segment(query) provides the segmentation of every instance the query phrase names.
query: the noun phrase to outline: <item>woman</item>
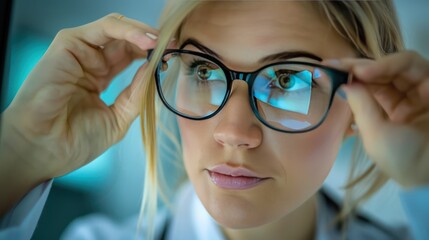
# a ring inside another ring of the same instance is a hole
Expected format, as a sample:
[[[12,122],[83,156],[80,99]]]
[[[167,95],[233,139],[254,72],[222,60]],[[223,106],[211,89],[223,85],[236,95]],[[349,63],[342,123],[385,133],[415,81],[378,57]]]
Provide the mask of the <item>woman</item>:
[[[35,205],[42,204],[47,194],[46,181],[74,170],[89,162],[123,137],[132,121],[140,112],[147,159],[145,190],[140,217],[148,213],[143,234],[150,238],[194,239],[360,239],[364,237],[376,239],[401,238],[405,236],[361,216],[348,219],[356,203],[372,194],[389,177],[404,187],[403,200],[409,211],[412,235],[419,240],[429,236],[423,219],[429,217],[419,196],[428,192],[429,176],[428,128],[429,62],[415,53],[404,51],[391,1],[327,2],[181,1],[171,1],[164,13],[160,31],[115,13],[93,23],[60,32],[43,58],[28,78],[12,104],[3,114],[1,185],[2,193],[1,213],[5,213],[35,186],[43,190]],[[353,134],[352,124],[357,125],[366,152],[374,165],[364,172],[353,171],[351,187],[364,183],[364,193],[346,203],[341,214],[330,197],[319,190],[332,165],[344,138]],[[181,156],[191,184],[180,193],[176,211],[156,213],[158,154],[161,159],[173,157],[176,164]],[[74,224],[64,236],[71,239],[118,238],[129,239],[134,232],[128,228],[108,225],[103,219],[89,219]],[[132,83],[118,98],[112,106],[106,106],[99,98],[99,93],[109,85],[109,81],[133,60],[141,57],[150,59],[138,71]],[[155,89],[166,107],[159,108],[159,137],[169,136],[169,146],[161,144],[159,154],[156,148]],[[181,133],[179,141],[174,140],[175,128]],[[35,227],[28,223],[21,232]],[[27,215],[35,214],[35,206]],[[364,182],[371,176],[375,181]],[[170,142],[178,142],[177,149]]]

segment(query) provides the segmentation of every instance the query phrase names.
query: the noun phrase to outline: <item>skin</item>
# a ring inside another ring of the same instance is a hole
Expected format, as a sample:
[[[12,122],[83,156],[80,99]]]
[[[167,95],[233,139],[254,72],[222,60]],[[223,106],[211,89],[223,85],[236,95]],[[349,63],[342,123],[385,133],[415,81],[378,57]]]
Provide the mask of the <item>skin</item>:
[[[351,110],[362,138],[367,154],[380,170],[404,188],[411,189],[429,185],[429,66],[429,61],[415,52],[403,51],[374,60],[355,59],[352,50],[309,8],[303,9],[292,3],[267,10],[270,6],[258,5],[255,12],[256,3],[241,3],[230,8],[213,7],[212,14],[199,9],[185,23],[182,38],[192,34],[220,54],[231,69],[247,71],[257,67],[256,61],[262,56],[290,48],[305,48],[325,58],[336,58],[321,63],[352,73],[354,77],[353,83],[343,87],[347,95],[347,103],[337,98],[326,122],[318,129],[302,135],[290,135],[273,132],[262,126],[254,117],[247,102],[245,82],[235,83],[232,96],[224,110],[212,119],[202,122],[193,122],[179,119],[184,145],[186,168],[201,200],[212,215],[223,225],[227,237],[237,239],[275,239],[274,233],[286,234],[281,239],[307,239],[314,235],[314,195],[329,170],[347,128]],[[60,31],[43,57],[28,77],[13,101],[1,115],[0,154],[0,216],[4,215],[32,188],[45,181],[73,171],[93,160],[125,135],[132,121],[139,115],[141,98],[131,94],[139,91],[147,65],[143,65],[137,72],[131,85],[122,92],[113,105],[107,107],[98,96],[109,86],[111,80],[136,58],[146,58],[146,50],[156,47],[157,41],[146,34],[158,35],[159,31],[142,23],[117,14],[111,14],[94,22],[78,27]],[[258,173],[270,175],[272,179],[259,189],[240,193],[221,191],[211,186],[202,169],[211,165],[226,162],[233,165],[243,165]],[[303,152],[304,145],[308,150],[311,146],[318,156]],[[318,30],[304,31],[309,25],[322,27]],[[256,192],[271,193],[263,200]],[[304,22],[312,22],[307,26],[296,27]],[[218,27],[216,34],[206,31]],[[327,148],[320,147],[313,142],[318,142]],[[222,18],[214,18],[222,12]]]
[[[299,134],[285,134],[268,129],[260,123],[250,108],[246,83],[235,81],[233,87],[232,94],[228,102],[221,112],[212,118],[204,121],[195,121],[178,118],[183,143],[184,161],[188,175],[202,203],[215,220],[222,225],[225,233],[231,239],[279,239],[309,239],[313,237],[315,216],[315,195],[329,172],[349,127],[351,119],[351,111],[346,101],[336,97],[328,117],[320,127],[310,132]],[[312,9],[306,4],[287,2],[265,4],[260,2],[241,2],[239,3],[207,4],[197,8],[183,25],[180,42],[192,37],[221,56],[224,64],[232,69],[243,71],[251,71],[263,66],[257,61],[267,55],[285,51],[301,50],[312,53],[325,59],[355,56],[354,50]],[[238,191],[222,189],[212,183],[205,169],[223,163],[233,166],[242,166],[271,179],[251,189]],[[314,63],[316,61],[306,58],[295,59]],[[199,50],[191,45],[184,49]]]

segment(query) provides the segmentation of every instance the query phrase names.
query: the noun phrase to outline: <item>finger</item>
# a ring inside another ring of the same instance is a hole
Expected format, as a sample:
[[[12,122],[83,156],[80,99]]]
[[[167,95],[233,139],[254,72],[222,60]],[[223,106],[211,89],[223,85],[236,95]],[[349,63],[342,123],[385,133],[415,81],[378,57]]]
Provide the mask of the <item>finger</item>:
[[[138,115],[140,111],[141,96],[138,91],[138,87],[144,79],[143,78],[146,69],[148,64],[144,63],[138,70],[131,83],[128,87],[123,90],[114,103],[110,108],[113,112],[116,119],[114,129],[117,134],[117,140],[122,139],[132,122]]]
[[[410,62],[404,62],[404,58],[403,58],[397,54],[398,56],[391,55],[376,61],[369,59],[347,58],[338,60],[336,59],[329,59],[322,62],[324,65],[352,73],[356,81],[359,81],[367,83],[388,84],[393,84],[399,91],[405,92],[411,89],[415,86],[416,82],[405,80],[409,77],[405,71],[400,69]],[[386,67],[395,70],[397,74],[387,72]],[[399,57],[400,61],[394,60]],[[402,53],[400,54],[406,55],[406,53]],[[427,69],[429,66],[426,66]]]
[[[374,67],[379,70],[383,68],[376,65],[380,62],[369,59],[362,59],[344,58],[346,59],[334,60],[326,60],[322,63],[328,66],[342,70],[352,72],[353,76],[353,81],[364,82],[367,87],[387,113],[391,117],[396,110],[400,102],[404,102],[405,98],[409,98],[407,104],[402,104],[401,106],[411,105],[409,103],[421,109],[420,105],[423,103],[427,103],[426,99],[428,98],[425,88],[425,82],[429,81],[429,77],[425,77],[419,82],[414,82],[408,79],[402,74],[394,76],[382,76],[372,79],[366,78],[366,76],[358,75],[359,69],[366,68],[370,68]],[[396,66],[395,62],[390,61],[388,65],[389,67]],[[415,109],[407,109],[412,112],[416,112]]]
[[[391,120],[395,109],[403,99],[405,94],[397,90],[392,84],[365,84],[366,87],[371,94],[377,102],[383,109],[389,117]]]
[[[424,81],[423,81],[415,91],[411,91],[410,94],[411,94],[417,98],[418,98],[419,102],[425,103],[426,106],[429,110],[429,78],[428,78]]]
[[[109,70],[108,74],[99,79],[100,85],[100,90],[103,91],[107,88],[114,77],[121,72],[131,64],[134,60],[139,59],[146,58],[147,54],[148,53],[124,41],[115,41],[108,44],[102,52],[106,61],[109,66]]]
[[[115,41],[111,42],[106,45],[105,46],[102,52],[105,58],[109,65],[114,65],[122,61],[122,59],[126,58],[133,59],[146,58],[147,56],[147,51],[141,49],[133,44],[130,43],[125,41],[119,40],[121,41]]]
[[[65,41],[64,44],[65,49],[72,55],[79,64],[83,71],[81,73],[82,76],[78,77],[84,77],[88,73],[92,76],[91,79],[95,79],[97,77],[104,76],[108,74],[109,70],[109,65],[103,55],[100,49],[96,49],[76,39],[71,38],[70,41]],[[90,83],[95,86],[95,89],[98,89],[98,83],[96,81]]]
[[[363,138],[364,144],[368,147],[372,147],[377,140],[377,134],[386,122],[385,119],[385,114],[376,101],[372,96],[368,89],[363,85],[359,83],[354,83],[343,88],[347,95],[347,99],[354,115],[355,121],[358,126]]]
[[[141,49],[146,50],[154,47],[156,42],[157,41],[150,37],[159,35],[159,31],[142,23],[137,25],[134,20],[131,20],[119,14],[116,13],[110,14],[96,21],[83,26],[78,29],[76,37],[78,37],[82,40],[95,46],[103,46],[113,40],[124,40],[136,45]]]
[[[416,92],[417,90],[410,91],[409,93],[404,93],[395,88],[392,84],[370,84],[364,83],[365,87],[378,104],[386,114],[391,121],[397,123],[402,123],[407,121],[411,121],[425,111],[424,103],[418,96],[421,94]],[[427,112],[427,106],[426,109]]]
[[[329,59],[323,61],[322,64],[345,71],[351,71],[354,75],[363,80],[369,81],[378,79],[379,83],[386,83],[385,81],[390,82],[392,78],[399,76],[405,77],[414,81],[420,81],[429,76],[429,62],[416,53],[411,51],[406,51],[384,56],[386,57],[376,60],[357,58]]]
[[[126,62],[125,67],[134,60],[138,59],[142,59],[147,57],[147,52],[137,47],[136,46],[125,41],[114,41],[106,45],[102,52],[107,63],[111,67]]]
[[[147,56],[147,52],[134,45],[122,40],[113,41],[105,45],[103,49],[96,49],[78,40],[72,40],[70,46],[67,47],[76,58],[84,71],[85,79],[89,80],[88,82],[84,81],[79,81],[78,84],[83,87],[91,91],[103,92],[108,87],[113,78],[131,64],[135,60],[139,58],[144,58]]]
[[[373,60],[360,58],[345,58],[341,59],[327,59],[322,61],[322,65],[323,65],[339,70],[352,74],[352,81],[350,82],[361,82],[361,80],[357,77],[359,76],[354,75],[354,68],[358,65],[368,65],[373,63]]]
[[[132,61],[130,60],[125,60],[113,66],[112,67],[108,75],[101,79],[99,79],[99,81],[101,84],[100,92],[102,92],[109,87],[110,84],[117,75],[130,65]]]
[[[116,75],[128,66],[131,62],[137,58],[145,55],[141,49],[137,50],[134,48],[128,47],[132,44],[128,44],[124,41],[114,41],[110,43],[103,49],[96,49],[76,39],[71,39],[71,41],[65,41],[65,47],[68,51],[77,61],[82,70],[78,77],[76,84],[90,91],[97,92],[101,92],[105,90]]]
[[[395,54],[389,55],[383,58],[371,65],[365,66],[357,66],[356,69],[355,74],[365,79],[371,80],[383,77],[387,78],[391,76],[391,78],[400,76],[409,80],[416,83],[421,81],[429,76],[429,62],[425,61],[419,54],[410,51],[406,51]]]

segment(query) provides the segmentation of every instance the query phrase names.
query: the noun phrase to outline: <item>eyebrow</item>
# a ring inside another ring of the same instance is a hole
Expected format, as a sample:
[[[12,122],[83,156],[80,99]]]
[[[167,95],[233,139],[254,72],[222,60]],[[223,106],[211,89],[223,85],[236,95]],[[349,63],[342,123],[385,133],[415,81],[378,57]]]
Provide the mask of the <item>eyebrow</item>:
[[[321,61],[324,60],[320,57],[312,53],[305,51],[283,51],[283,52],[272,54],[264,57],[257,62],[261,64],[268,62],[278,61],[291,59],[300,57],[303,58],[307,58],[312,59],[317,61]],[[218,54],[209,48],[205,46],[197,40],[192,38],[190,38],[183,42],[184,43],[180,46],[180,50],[181,49],[188,45],[192,45],[199,49],[199,50],[208,54],[214,56],[222,61],[222,57]]]

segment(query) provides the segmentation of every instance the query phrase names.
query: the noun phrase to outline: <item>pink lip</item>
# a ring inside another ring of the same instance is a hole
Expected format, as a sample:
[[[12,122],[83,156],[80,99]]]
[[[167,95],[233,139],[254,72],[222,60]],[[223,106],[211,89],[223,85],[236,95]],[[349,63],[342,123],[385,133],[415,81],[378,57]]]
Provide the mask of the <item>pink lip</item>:
[[[216,185],[220,187],[225,189],[242,190],[251,188],[257,185],[268,178],[259,177],[256,173],[253,172],[248,169],[241,167],[231,167],[225,164],[223,164],[214,167],[208,170],[211,181]]]
[[[246,168],[242,167],[232,167],[225,164],[220,164],[209,169],[209,171],[219,173],[225,175],[234,176],[232,177],[237,177],[241,176],[245,177],[264,178],[257,175],[257,174],[250,170]]]

